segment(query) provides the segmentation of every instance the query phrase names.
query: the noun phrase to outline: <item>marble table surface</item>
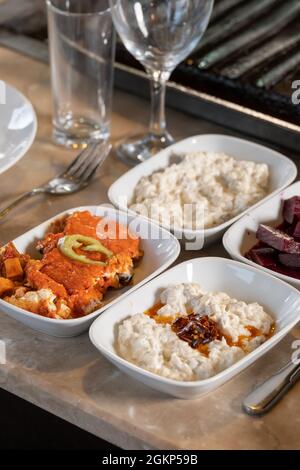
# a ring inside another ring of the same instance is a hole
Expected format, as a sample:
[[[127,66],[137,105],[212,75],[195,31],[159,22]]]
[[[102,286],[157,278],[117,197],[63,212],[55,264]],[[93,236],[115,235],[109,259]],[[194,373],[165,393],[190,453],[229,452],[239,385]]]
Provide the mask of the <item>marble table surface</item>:
[[[237,377],[214,392],[197,400],[187,401],[172,398],[152,390],[121,373],[99,354],[89,341],[88,334],[69,339],[58,339],[35,332],[0,312],[0,340],[5,341],[7,358],[6,364],[0,365],[0,387],[124,449],[283,449],[300,448],[300,383],[294,386],[282,402],[263,418],[252,418],[241,412],[241,401],[247,392],[288,360],[291,354],[291,345],[295,338],[300,338],[299,326],[270,352]],[[39,125],[37,136],[33,146],[19,163],[4,174],[0,175],[0,205],[7,203],[14,196],[39,184],[62,169],[73,158],[74,152],[55,145],[51,138],[51,105],[48,66],[4,48],[0,48],[0,78],[15,86],[31,100],[37,112]],[[112,156],[108,159],[98,175],[89,187],[79,193],[62,198],[42,197],[28,202],[14,212],[13,216],[0,222],[0,243],[6,242],[62,210],[81,205],[107,202],[107,189],[114,180],[125,171],[126,167]],[[126,93],[116,91],[114,97],[114,108],[112,116],[112,137],[114,141],[133,132],[143,131],[147,126],[149,103]],[[168,109],[168,124],[176,138],[210,132],[231,133],[229,131],[199,119]],[[180,259],[206,255],[227,256],[220,243],[200,253],[183,253]]]

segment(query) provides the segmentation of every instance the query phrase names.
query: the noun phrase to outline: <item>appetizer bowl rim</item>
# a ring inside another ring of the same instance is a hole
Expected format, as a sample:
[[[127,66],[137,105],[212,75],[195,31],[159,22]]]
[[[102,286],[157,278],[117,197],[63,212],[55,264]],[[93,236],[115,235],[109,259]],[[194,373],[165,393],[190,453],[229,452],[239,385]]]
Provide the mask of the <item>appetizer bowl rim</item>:
[[[170,239],[174,244],[175,253],[169,261],[165,263],[136,285],[133,286],[125,292],[121,293],[119,297],[117,297],[96,310],[88,314],[78,318],[72,319],[58,319],[46,317],[26,310],[9,303],[0,298],[0,308],[2,305],[5,310],[10,309],[20,314],[25,315],[29,318],[46,323],[50,323],[54,325],[64,325],[65,327],[78,325],[94,318],[101,314],[108,308],[124,298],[131,293],[167,269],[171,264],[175,262],[179,255],[181,250],[180,244],[174,235],[163,228],[164,232],[170,235]],[[74,207],[61,212],[39,224],[12,240],[13,243],[17,242],[19,238],[22,238],[31,232],[40,228],[44,225],[48,223],[50,224],[62,216],[78,211],[90,210],[92,208],[99,208],[123,215],[129,216],[128,214],[117,208],[108,207],[103,204],[97,205],[90,205]],[[158,225],[150,221],[152,225],[158,227]],[[137,220],[143,218],[136,215]],[[144,222],[149,223],[149,221],[144,218]],[[163,227],[159,227],[160,231]]]
[[[291,283],[299,289],[300,289],[300,279],[295,278],[272,270],[260,265],[245,257],[241,252],[237,245],[232,243],[231,237],[238,225],[243,226],[250,217],[256,222],[255,215],[255,211],[249,211],[242,217],[231,226],[225,233],[222,240],[224,248],[231,257],[233,259],[258,269],[279,279],[287,283]],[[300,191],[300,181],[297,181],[292,184],[282,189],[282,191],[290,189],[290,188],[299,187],[299,193]],[[278,193],[273,196],[269,200],[263,202],[269,203],[273,200],[282,200],[282,194]],[[263,209],[260,206],[259,209]]]
[[[108,190],[108,197],[112,204],[119,209],[132,215],[138,215],[138,213],[124,205],[120,204],[119,200],[115,197],[115,193],[120,192],[119,186],[125,181],[127,175],[136,173],[139,168],[147,167],[151,167],[151,162],[172,153],[173,148],[176,153],[176,147],[185,143],[189,143],[194,140],[198,140],[202,138],[221,138],[227,140],[231,140],[237,143],[247,143],[258,149],[266,150],[272,152],[277,159],[282,161],[287,165],[289,165],[291,174],[287,181],[279,187],[254,204],[244,211],[219,225],[205,229],[195,229],[183,228],[176,226],[168,226],[161,224],[147,216],[141,216],[148,220],[152,220],[178,237],[181,233],[189,238],[196,235],[212,236],[225,230],[250,211],[251,211],[277,194],[288,186],[296,179],[298,172],[296,164],[289,158],[276,150],[261,144],[245,139],[229,135],[221,134],[199,134],[178,141],[154,155],[151,158],[130,169],[111,184]],[[161,169],[165,169],[164,165]],[[140,178],[144,175],[141,174]]]
[[[156,382],[170,385],[185,389],[190,389],[211,384],[229,376],[233,377],[238,373],[246,369],[248,365],[252,364],[266,352],[274,347],[300,320],[300,312],[298,318],[296,318],[251,352],[224,370],[206,379],[191,381],[183,381],[167,378],[154,373],[132,363],[118,355],[117,351],[111,351],[95,339],[94,332],[95,326],[100,322],[105,322],[106,315],[109,315],[109,308],[104,313],[95,320],[90,327],[89,332],[89,336],[92,343],[98,351],[114,363],[118,363],[122,365],[126,368],[140,376],[144,376]],[[291,290],[296,294],[300,302],[300,294],[298,290],[292,286],[281,280],[276,278],[268,273],[264,273],[255,267],[245,265],[245,264],[235,260],[219,257],[200,257],[185,261],[169,269],[155,278],[156,279],[187,264],[211,261],[215,263],[221,264],[225,262],[238,267],[255,272],[260,275],[271,278],[273,282]],[[138,289],[135,294],[141,289],[146,289],[153,280]],[[113,328],[116,326],[118,319],[113,323]],[[233,373],[236,368],[236,374]],[[131,300],[128,296],[127,300]]]

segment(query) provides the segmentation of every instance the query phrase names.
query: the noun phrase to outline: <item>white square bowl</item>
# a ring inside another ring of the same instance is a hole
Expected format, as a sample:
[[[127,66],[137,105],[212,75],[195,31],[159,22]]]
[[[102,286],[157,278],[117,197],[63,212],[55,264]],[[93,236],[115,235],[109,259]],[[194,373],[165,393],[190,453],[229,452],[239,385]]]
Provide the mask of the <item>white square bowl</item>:
[[[109,309],[94,322],[90,329],[90,339],[95,346],[103,355],[120,369],[132,377],[155,389],[180,398],[188,399],[197,397],[215,389],[236,375],[273,347],[277,343],[296,325],[300,318],[300,293],[291,286],[257,269],[238,262],[222,258],[198,258],[177,265],[154,279]],[[139,312],[143,312],[156,303],[160,290],[178,282],[198,283],[207,291],[222,291],[235,298],[249,302],[258,302],[272,315],[276,322],[276,333],[258,348],[230,367],[214,376],[204,380],[189,382],[182,382],[162,377],[147,371],[125,360],[118,355],[115,345],[116,326],[123,320]],[[272,292],[271,296],[265,293]]]
[[[257,244],[256,232],[261,223],[275,227],[283,222],[282,212],[284,200],[296,195],[300,196],[300,181],[298,181],[245,215],[233,225],[229,229],[225,234],[223,238],[223,245],[230,256],[234,259],[248,264],[275,276],[287,282],[300,289],[300,280],[281,274],[259,265],[248,259],[244,256],[251,248]]]
[[[112,184],[108,192],[108,196],[113,205],[122,210],[128,210],[131,214],[136,213],[128,209],[127,204],[130,204],[133,198],[135,188],[141,177],[148,176],[157,171],[166,168],[170,163],[172,156],[193,152],[207,151],[208,152],[223,152],[232,156],[237,160],[247,160],[259,163],[265,163],[269,166],[270,172],[270,188],[268,196],[251,207],[256,207],[293,182],[297,175],[297,170],[296,166],[292,161],[282,154],[264,146],[246,140],[224,135],[200,135],[185,139],[163,150],[149,160],[142,163],[127,172]],[[172,231],[178,239],[193,241],[194,239],[203,240],[205,244],[209,244],[221,238],[227,228],[246,213],[250,209],[215,227],[202,230],[197,230],[172,228]]]
[[[71,209],[61,213],[29,231],[12,241],[19,251],[23,253],[26,251],[34,257],[38,254],[34,247],[37,241],[43,238],[49,228],[51,223],[65,215],[77,211],[89,210],[94,215],[105,217],[109,220],[116,220],[125,225],[129,225],[133,223],[141,235],[141,247],[144,252],[144,256],[135,269],[134,273],[133,284],[121,289],[115,289],[108,292],[104,299],[104,305],[95,311],[87,315],[76,319],[64,320],[49,318],[32,313],[10,304],[0,298],[0,310],[10,316],[28,326],[36,330],[50,335],[62,337],[69,337],[79,335],[88,329],[94,319],[100,314],[109,306],[114,304],[139,287],[160,273],[172,264],[177,258],[180,252],[180,245],[176,238],[169,232],[165,230],[159,232],[160,238],[152,239],[146,234],[158,233],[158,226],[141,217],[133,217],[123,212],[104,206],[87,206]]]

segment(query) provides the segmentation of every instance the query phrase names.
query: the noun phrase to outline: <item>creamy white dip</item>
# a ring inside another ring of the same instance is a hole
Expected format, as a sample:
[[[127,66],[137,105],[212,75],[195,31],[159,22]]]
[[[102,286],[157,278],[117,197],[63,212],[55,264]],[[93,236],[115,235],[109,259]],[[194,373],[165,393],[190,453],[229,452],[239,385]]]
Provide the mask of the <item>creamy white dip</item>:
[[[130,205],[130,209],[158,221],[164,225],[194,229],[210,228],[221,224],[242,212],[266,196],[269,188],[269,167],[265,164],[260,164],[250,161],[239,161],[224,153],[202,152],[186,154],[179,163],[175,163],[149,176],[141,178],[135,188],[133,199]]]
[[[127,360],[147,370],[162,376],[182,381],[190,381],[208,378],[229,367],[261,344],[266,340],[274,322],[273,318],[257,303],[248,304],[230,297],[224,293],[204,293],[198,284],[180,284],[170,286],[161,293],[160,300],[165,305],[157,312],[158,316],[174,317],[188,315],[192,310],[194,314],[206,315],[217,323],[221,333],[225,335],[227,339],[211,341],[208,345],[208,355],[192,348],[189,344],[178,337],[172,330],[170,324],[161,324],[144,313],[138,313],[125,320],[119,325],[117,335],[117,347],[120,355]],[[255,327],[261,334],[253,338],[247,327]],[[239,346],[228,344],[230,338],[231,344],[240,341]]]

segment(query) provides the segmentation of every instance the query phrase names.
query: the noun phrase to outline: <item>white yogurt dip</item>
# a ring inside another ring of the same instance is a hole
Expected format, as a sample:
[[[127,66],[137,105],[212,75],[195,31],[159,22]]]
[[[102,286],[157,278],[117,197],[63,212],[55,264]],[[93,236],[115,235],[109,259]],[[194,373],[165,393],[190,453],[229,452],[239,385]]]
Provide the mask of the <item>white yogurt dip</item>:
[[[211,341],[207,346],[206,355],[197,349],[193,349],[188,343],[178,337],[172,329],[171,324],[159,323],[148,315],[144,313],[138,313],[126,319],[119,325],[117,335],[117,346],[119,354],[125,359],[149,371],[165,377],[181,381],[192,381],[208,378],[229,367],[261,344],[268,338],[274,322],[273,318],[257,303],[248,304],[230,297],[224,293],[204,293],[198,284],[180,284],[170,286],[161,293],[159,301],[165,305],[158,310],[156,318],[160,320],[164,317],[175,321],[178,316],[182,317],[192,313],[206,316],[217,323],[219,329],[223,336],[218,340]],[[259,333],[253,337],[251,329],[255,328]]]
[[[133,211],[154,219],[164,225],[182,228],[199,229],[214,227],[234,217],[265,197],[268,193],[269,185],[269,170],[268,165],[249,161],[239,161],[224,153],[202,152],[186,154],[179,163],[175,163],[149,176],[141,178],[135,188],[133,199],[129,207]]]

